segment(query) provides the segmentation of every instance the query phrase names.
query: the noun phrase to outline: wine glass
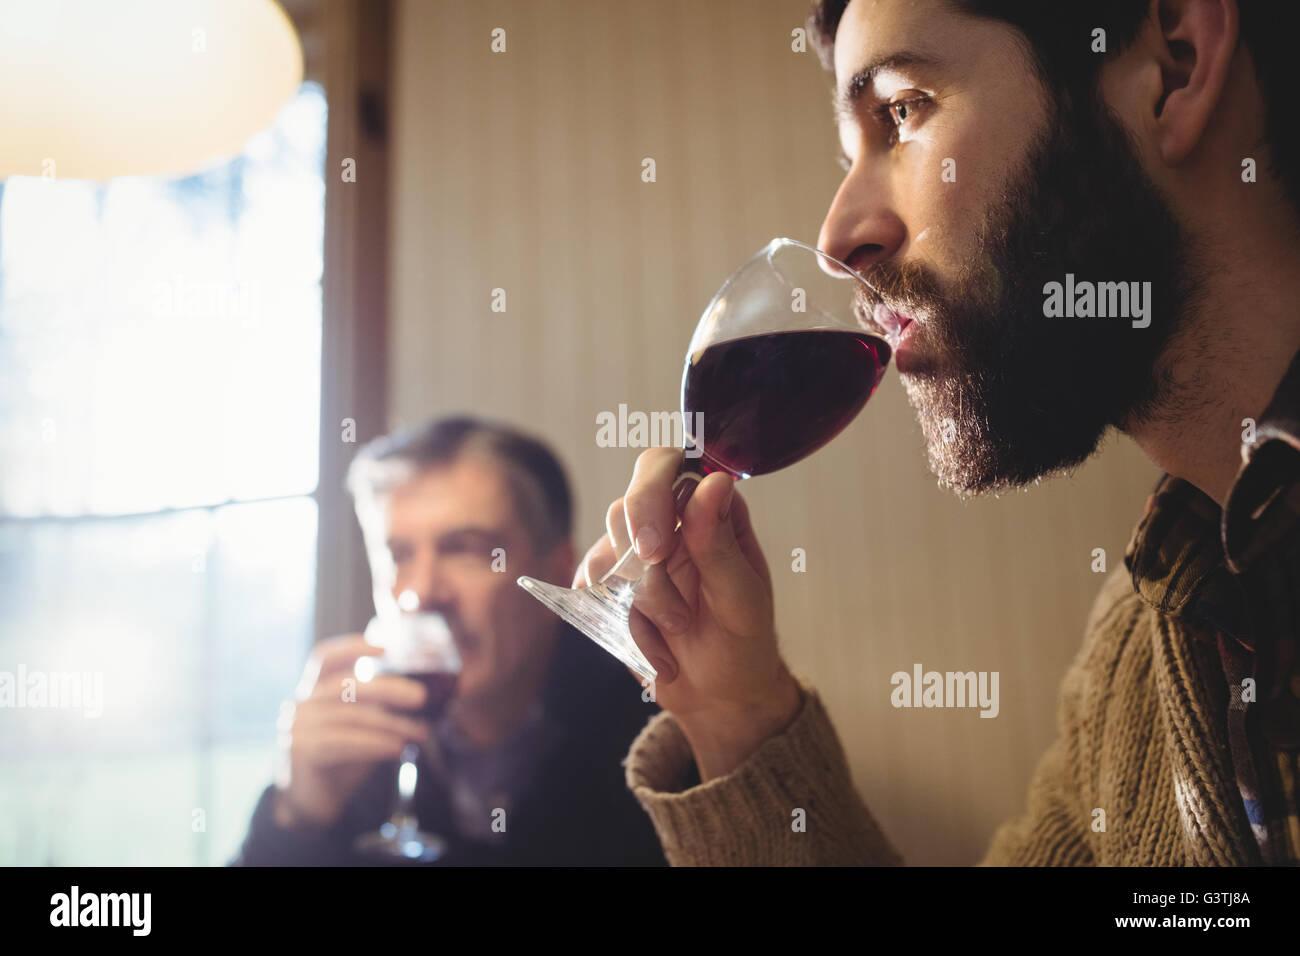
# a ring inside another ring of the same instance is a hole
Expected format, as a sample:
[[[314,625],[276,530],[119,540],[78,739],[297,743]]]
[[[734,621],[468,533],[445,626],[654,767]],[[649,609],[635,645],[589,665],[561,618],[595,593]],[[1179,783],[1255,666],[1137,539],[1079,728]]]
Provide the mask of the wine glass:
[[[813,246],[779,237],[758,252],[726,281],[702,314],[688,348],[682,382],[681,407],[686,438],[685,458],[673,485],[675,510],[679,516],[701,478],[720,470],[738,480],[776,471],[805,458],[839,434],[858,414],[879,385],[898,341],[900,321],[889,308],[877,304],[869,320],[852,321],[859,286],[874,293],[874,287],[856,271]],[[658,675],[628,632],[628,615],[645,567],[631,547],[599,582],[582,589],[564,588],[526,576],[516,579],[519,585],[650,683]],[[870,300],[884,302],[877,293]]]
[[[361,657],[357,663],[357,676],[365,681],[373,674],[395,674],[422,682],[426,691],[426,699],[421,715],[433,725],[453,696],[461,668],[461,660],[445,618],[441,614],[409,612],[381,604],[380,611],[366,628],[365,637],[368,642],[384,648],[382,657]],[[434,862],[446,852],[446,840],[421,829],[414,811],[419,746],[408,741],[401,754],[398,775],[398,800],[391,817],[376,831],[362,834],[354,845],[359,853],[389,862]],[[436,736],[430,742],[436,747]]]

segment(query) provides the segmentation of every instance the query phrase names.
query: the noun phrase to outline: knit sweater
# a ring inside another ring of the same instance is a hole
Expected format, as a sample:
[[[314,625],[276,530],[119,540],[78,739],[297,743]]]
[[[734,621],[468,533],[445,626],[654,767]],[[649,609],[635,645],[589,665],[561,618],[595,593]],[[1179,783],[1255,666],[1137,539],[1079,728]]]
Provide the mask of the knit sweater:
[[[981,865],[1228,865],[1260,862],[1239,793],[1224,728],[1226,698],[1219,661],[1179,618],[1159,612],[1141,600],[1125,567],[1109,574],[1088,618],[1083,644],[1061,684],[1057,737],[1035,768],[1024,813],[997,829]],[[651,819],[671,865],[897,865],[903,861],[856,792],[840,742],[817,691],[800,677],[804,705],[792,726],[763,745],[732,773],[683,790],[694,767],[692,752],[676,720],[665,711],[651,720],[632,744],[626,766],[627,784]]]

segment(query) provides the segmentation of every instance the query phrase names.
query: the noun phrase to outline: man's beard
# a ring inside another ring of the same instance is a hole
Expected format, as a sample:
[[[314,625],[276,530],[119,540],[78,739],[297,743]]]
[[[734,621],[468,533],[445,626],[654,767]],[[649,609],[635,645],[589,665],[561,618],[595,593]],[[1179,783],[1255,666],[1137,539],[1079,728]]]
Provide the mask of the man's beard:
[[[868,316],[880,299],[897,310],[920,318],[912,332],[906,388],[926,439],[931,469],[945,485],[965,496],[1016,488],[1080,464],[1092,454],[1111,425],[1120,428],[1167,413],[1169,404],[1184,400],[1171,375],[1167,351],[1196,292],[1193,276],[1195,250],[1137,161],[1122,127],[1099,106],[1064,111],[1060,105],[1019,169],[1012,171],[979,234],[969,264],[942,293],[933,276],[916,263],[882,263],[864,274],[880,295],[865,294],[857,304]],[[1124,317],[1045,317],[1045,282],[1066,283],[1066,273],[1089,282],[1150,282],[1149,326],[1139,329]]]

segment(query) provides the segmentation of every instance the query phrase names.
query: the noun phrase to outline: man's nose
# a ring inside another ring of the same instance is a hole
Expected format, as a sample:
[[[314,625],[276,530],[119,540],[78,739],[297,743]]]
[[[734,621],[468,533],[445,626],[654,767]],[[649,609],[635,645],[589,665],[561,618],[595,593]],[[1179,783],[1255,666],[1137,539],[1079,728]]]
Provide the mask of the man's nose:
[[[446,611],[454,602],[454,592],[444,569],[439,561],[435,559],[430,561],[421,569],[416,579],[408,583],[407,589],[413,591],[418,599],[417,609],[425,613]]]
[[[874,168],[872,160],[859,160],[842,182],[828,210],[819,233],[818,248],[861,273],[868,273],[872,266],[898,255],[906,239],[906,228],[893,207],[890,190]]]

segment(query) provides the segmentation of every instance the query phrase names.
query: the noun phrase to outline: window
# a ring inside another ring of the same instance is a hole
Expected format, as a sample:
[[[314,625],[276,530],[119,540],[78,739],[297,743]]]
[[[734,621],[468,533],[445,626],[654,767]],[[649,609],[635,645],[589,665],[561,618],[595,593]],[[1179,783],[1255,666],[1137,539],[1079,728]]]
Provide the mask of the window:
[[[0,708],[0,863],[38,865],[221,864],[234,854],[257,796],[270,780],[274,725],[280,701],[295,683],[312,636],[316,546],[326,105],[322,88],[309,82],[237,159],[183,179],[125,178],[101,184],[14,177],[0,186],[0,592],[0,693],[7,673],[14,698]],[[75,673],[85,694],[78,706],[42,706],[34,687]],[[99,716],[93,705],[95,680],[103,681]]]

